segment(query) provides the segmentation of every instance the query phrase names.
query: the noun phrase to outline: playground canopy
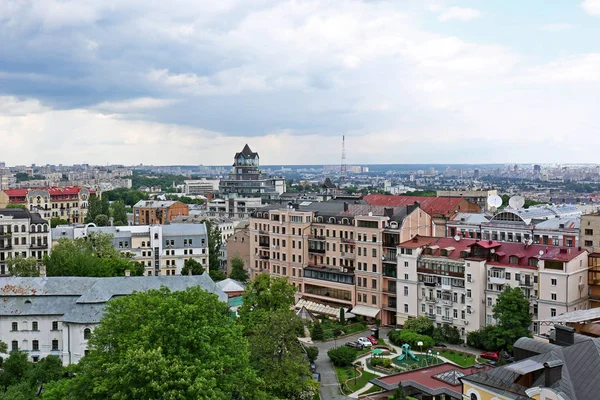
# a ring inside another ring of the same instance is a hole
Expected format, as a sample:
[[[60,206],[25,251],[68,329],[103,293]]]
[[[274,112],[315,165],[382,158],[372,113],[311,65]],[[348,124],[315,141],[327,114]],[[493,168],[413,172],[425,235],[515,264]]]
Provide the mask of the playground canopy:
[[[375,348],[377,349],[373,349],[372,354],[375,355],[381,355],[383,354],[383,350],[381,349]]]

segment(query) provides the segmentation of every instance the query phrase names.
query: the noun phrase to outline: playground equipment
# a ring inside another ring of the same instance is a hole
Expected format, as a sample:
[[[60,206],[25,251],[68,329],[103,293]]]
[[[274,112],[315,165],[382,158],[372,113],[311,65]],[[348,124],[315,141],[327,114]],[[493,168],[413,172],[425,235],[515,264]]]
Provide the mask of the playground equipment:
[[[397,359],[399,361],[403,361],[407,356],[411,358],[416,361],[419,361],[419,358],[415,356],[413,352],[410,349],[410,345],[406,343],[402,345],[402,352],[400,355]]]

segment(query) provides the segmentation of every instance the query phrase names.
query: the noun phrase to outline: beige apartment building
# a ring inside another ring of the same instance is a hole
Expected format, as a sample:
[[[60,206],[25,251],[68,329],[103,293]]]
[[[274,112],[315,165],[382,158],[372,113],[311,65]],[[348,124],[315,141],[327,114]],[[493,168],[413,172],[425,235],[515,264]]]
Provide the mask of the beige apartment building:
[[[592,308],[600,307],[600,213],[591,213],[593,214],[582,215],[581,220],[579,234],[579,242],[580,246],[588,251],[588,275],[587,279],[589,287],[590,304]]]
[[[307,202],[291,207],[272,206],[263,208],[253,213],[249,221],[251,278],[264,271],[276,276],[288,277],[291,283],[298,289],[297,298],[350,310],[354,314],[381,320],[383,325],[394,325],[396,321],[396,291],[394,286],[396,278],[397,262],[396,251],[398,244],[419,235],[432,235],[431,217],[416,204],[402,207],[387,207],[331,201],[311,203]]]
[[[423,315],[429,317],[437,326],[448,325],[456,327],[464,340],[467,333],[496,323],[493,317],[493,308],[505,286],[519,287],[530,301],[530,312],[534,321],[545,320],[561,313],[588,308],[587,281],[587,251],[576,248],[563,248],[486,240],[424,237],[416,237],[399,245],[397,290],[398,306],[397,325],[403,325],[407,319]],[[550,327],[534,322],[531,328],[534,333],[547,334]]]

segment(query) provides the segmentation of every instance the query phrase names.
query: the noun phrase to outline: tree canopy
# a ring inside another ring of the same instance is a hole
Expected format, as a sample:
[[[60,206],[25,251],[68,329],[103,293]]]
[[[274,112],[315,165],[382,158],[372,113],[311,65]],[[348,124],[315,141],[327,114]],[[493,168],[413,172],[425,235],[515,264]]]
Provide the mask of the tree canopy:
[[[188,275],[191,269],[191,274],[194,275],[202,275],[205,271],[205,269],[203,265],[199,262],[191,258],[186,260],[185,259],[184,265],[181,272],[181,275]]]
[[[220,258],[219,260],[220,249],[222,245],[222,237],[217,225],[210,220],[206,220],[205,223],[208,238],[209,256],[209,270],[219,270],[220,266]]]
[[[434,331],[434,325],[430,318],[423,315],[416,318],[412,318],[407,320],[404,324],[404,328],[411,330],[419,334],[423,335],[432,336]]]
[[[249,277],[247,272],[244,268],[244,261],[240,258],[237,257],[231,260],[232,269],[230,274],[230,278],[244,283],[248,281]]]
[[[44,257],[44,262],[48,276],[89,276],[96,277],[123,276],[125,270],[129,269],[132,275],[143,275],[144,270],[140,263],[131,263],[129,258],[121,254],[113,245],[112,241],[113,235],[99,232],[93,232],[85,238],[78,238],[73,240],[62,238],[54,248],[51,254]]]
[[[8,271],[11,276],[30,277],[35,277],[39,276],[39,261],[33,257],[25,258],[21,256],[16,257],[8,260]]]
[[[113,224],[117,226],[127,225],[128,223],[126,208],[125,202],[118,200],[113,202],[110,206],[110,214],[113,219]]]
[[[522,291],[519,287],[513,287],[507,286],[498,296],[496,304],[493,309],[493,314],[496,324],[498,336],[498,347],[503,348],[512,349],[512,346],[516,340],[524,336],[528,337],[531,335],[529,330],[532,322],[530,311],[530,305],[529,301],[524,295]]]
[[[39,386],[61,379],[65,375],[65,370],[60,359],[53,356],[49,356],[40,360],[38,363],[30,363],[27,358],[27,353],[18,351],[10,352],[9,357],[3,362],[3,368],[0,372],[0,400],[33,400],[38,398],[37,393]]]
[[[189,399],[260,399],[269,398],[263,391],[264,384],[250,365],[247,340],[243,336],[241,326],[232,319],[227,305],[197,286],[183,291],[171,292],[166,288],[140,293],[111,300],[106,307],[106,314],[90,339],[91,353],[79,362],[77,374],[74,378],[48,385],[46,399]]]

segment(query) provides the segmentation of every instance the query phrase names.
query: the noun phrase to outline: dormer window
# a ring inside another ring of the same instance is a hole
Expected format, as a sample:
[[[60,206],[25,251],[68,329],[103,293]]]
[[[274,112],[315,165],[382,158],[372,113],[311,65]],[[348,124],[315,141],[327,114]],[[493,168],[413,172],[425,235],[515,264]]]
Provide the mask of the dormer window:
[[[509,263],[511,264],[518,265],[519,263],[519,259],[518,257],[513,255],[509,257]]]

